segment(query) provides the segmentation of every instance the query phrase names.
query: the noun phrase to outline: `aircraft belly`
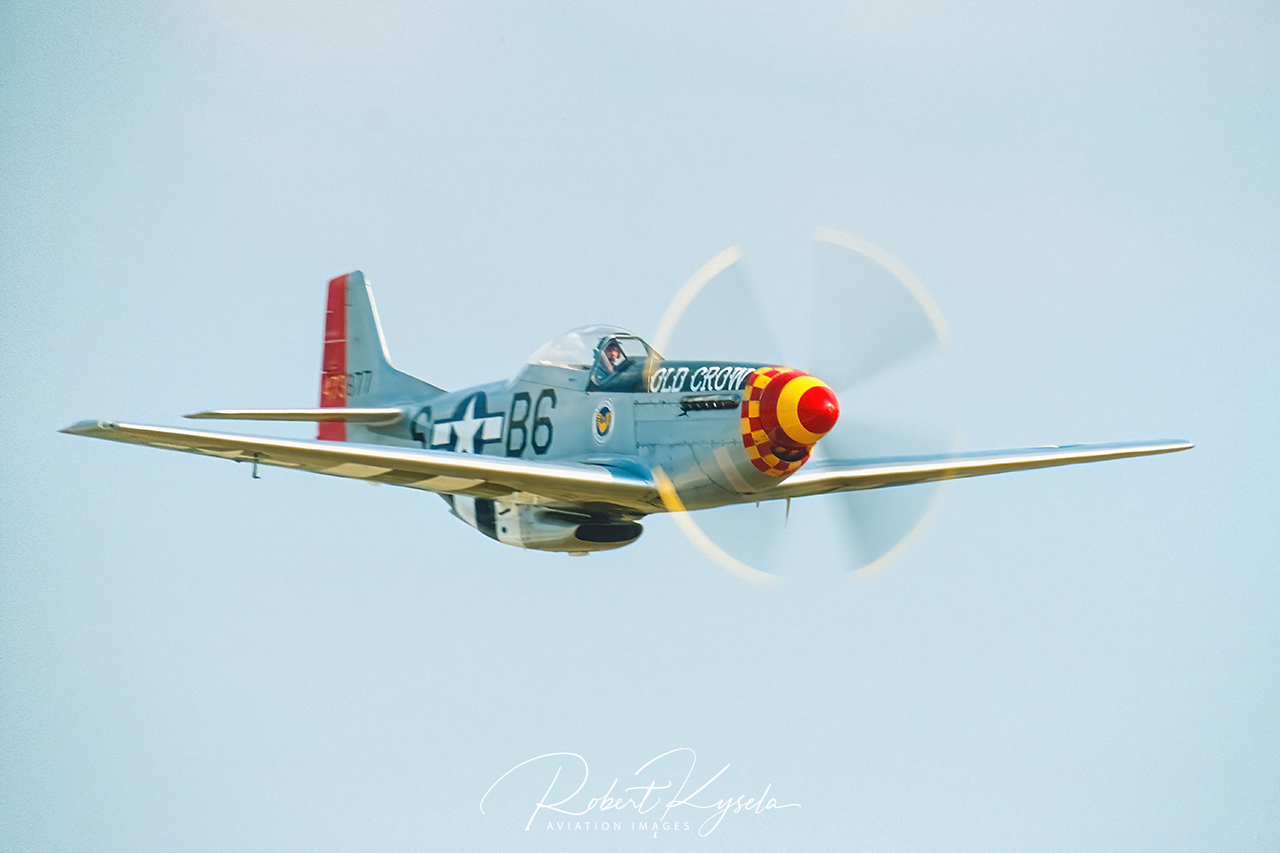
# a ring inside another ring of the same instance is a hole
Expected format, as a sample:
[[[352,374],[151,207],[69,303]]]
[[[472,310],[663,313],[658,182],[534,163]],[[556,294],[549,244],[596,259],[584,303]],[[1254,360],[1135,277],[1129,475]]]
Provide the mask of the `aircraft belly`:
[[[643,532],[642,526],[632,520],[615,516],[600,516],[578,511],[567,511],[461,495],[444,495],[445,500],[459,519],[488,537],[503,544],[528,549],[583,554],[595,551],[613,550],[633,543]]]

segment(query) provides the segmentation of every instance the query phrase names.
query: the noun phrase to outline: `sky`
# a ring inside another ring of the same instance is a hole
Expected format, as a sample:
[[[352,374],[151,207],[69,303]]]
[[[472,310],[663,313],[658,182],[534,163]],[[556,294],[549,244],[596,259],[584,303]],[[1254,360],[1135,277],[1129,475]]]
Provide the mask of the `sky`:
[[[1273,4],[659,3],[35,3],[0,6],[0,638],[0,848],[11,850],[779,850],[1275,850],[1280,843],[1280,594],[1276,439],[1280,304],[1280,16]],[[1152,438],[1192,439],[1190,453],[954,482],[933,523],[906,556],[870,582],[852,582],[840,518],[819,497],[792,506],[777,587],[748,586],[699,556],[668,518],[650,518],[637,545],[581,559],[502,547],[456,521],[434,495],[272,469],[254,481],[245,465],[65,436],[56,430],[85,417],[170,425],[203,408],[315,405],[326,280],[357,268],[370,277],[395,366],[449,390],[510,376],[539,344],[574,326],[608,322],[651,336],[671,295],[706,261],[732,244],[780,322],[813,272],[812,233],[823,225],[861,236],[900,259],[933,294],[952,332],[930,380],[842,403],[846,414],[899,405],[913,428],[955,431],[971,449]],[[692,780],[709,802],[765,796],[788,808],[729,811],[709,832],[697,797],[667,813],[630,808],[573,817],[535,808],[570,795],[587,766],[585,786],[565,811],[629,786]]]

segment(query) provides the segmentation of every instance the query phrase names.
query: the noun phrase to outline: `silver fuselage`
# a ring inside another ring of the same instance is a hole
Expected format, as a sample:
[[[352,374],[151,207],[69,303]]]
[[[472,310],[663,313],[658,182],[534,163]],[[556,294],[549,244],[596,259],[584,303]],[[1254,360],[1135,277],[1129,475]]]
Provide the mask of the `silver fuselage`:
[[[348,441],[534,460],[585,462],[647,476],[657,469],[670,480],[687,509],[696,509],[755,500],[755,494],[780,482],[753,467],[743,447],[741,401],[746,380],[759,365],[721,362],[666,362],[652,358],[641,376],[618,387],[597,387],[587,369],[528,363],[512,380],[475,386],[423,399],[395,401],[406,416],[392,426],[348,425]],[[567,524],[584,517],[607,524],[632,522],[642,514],[594,504],[456,497],[446,497],[458,517],[496,539],[525,547],[564,550],[555,529],[559,518]],[[538,519],[548,528],[544,537],[517,524],[503,533],[502,517]]]

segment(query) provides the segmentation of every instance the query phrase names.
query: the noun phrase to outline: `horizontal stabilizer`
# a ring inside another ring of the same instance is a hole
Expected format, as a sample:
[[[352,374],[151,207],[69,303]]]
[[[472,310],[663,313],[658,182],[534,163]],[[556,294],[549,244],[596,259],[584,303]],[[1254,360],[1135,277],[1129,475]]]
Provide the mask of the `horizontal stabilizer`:
[[[1182,440],[1154,441],[1060,446],[860,460],[832,461],[809,466],[765,494],[770,498],[787,498],[897,486],[1066,465],[1176,452],[1193,448],[1193,443]]]
[[[184,415],[187,419],[207,419],[304,422],[337,422],[388,425],[396,423],[406,416],[401,408],[316,408],[312,409],[235,409],[213,410]]]

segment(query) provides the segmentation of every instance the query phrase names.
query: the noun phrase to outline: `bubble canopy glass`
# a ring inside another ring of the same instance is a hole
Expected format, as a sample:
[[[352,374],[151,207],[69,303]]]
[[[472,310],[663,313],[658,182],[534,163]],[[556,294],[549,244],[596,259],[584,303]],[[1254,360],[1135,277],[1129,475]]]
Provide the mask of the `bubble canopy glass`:
[[[617,337],[624,340],[624,350],[633,348],[631,341],[640,343],[640,352],[627,352],[628,356],[639,355],[642,361],[647,349],[631,332],[618,327],[606,325],[593,325],[574,329],[546,343],[530,356],[527,363],[586,370],[592,366],[600,346],[605,339]]]

